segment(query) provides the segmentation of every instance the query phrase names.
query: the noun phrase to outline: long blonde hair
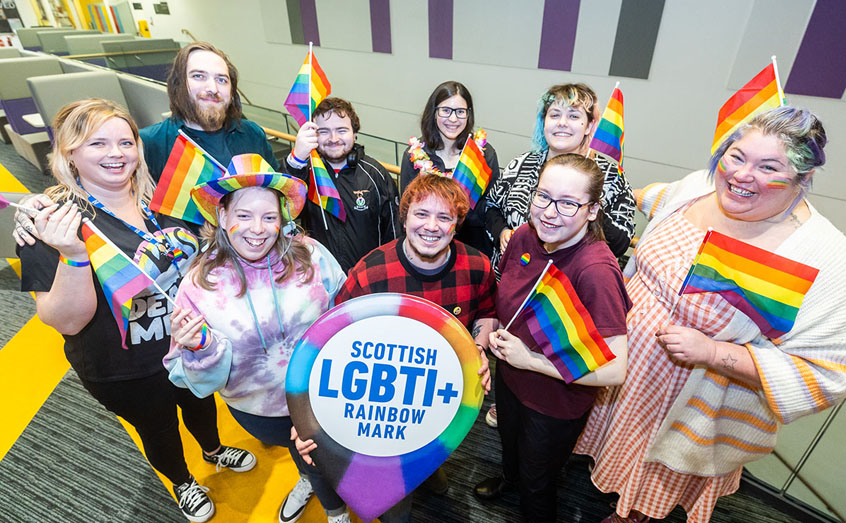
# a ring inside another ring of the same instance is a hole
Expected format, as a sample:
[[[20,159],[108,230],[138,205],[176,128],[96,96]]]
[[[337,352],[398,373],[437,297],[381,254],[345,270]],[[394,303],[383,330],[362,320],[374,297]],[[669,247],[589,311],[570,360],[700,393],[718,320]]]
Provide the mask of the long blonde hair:
[[[210,273],[216,269],[231,264],[240,280],[240,289],[236,297],[242,297],[246,292],[247,286],[246,277],[241,266],[240,257],[231,244],[226,230],[220,224],[216,227],[206,222],[200,232],[207,248],[192,261],[193,283],[208,291],[215,291],[215,284],[209,277]],[[315,273],[312,263],[311,248],[304,242],[305,234],[300,228],[295,235],[288,237],[281,230],[272,249],[279,255],[285,267],[275,279],[278,284],[295,274],[299,274],[303,283],[311,282]],[[230,205],[235,192],[226,194],[221,200],[220,205],[225,211]],[[275,194],[280,205],[280,215],[282,194],[273,189],[265,188]]]
[[[120,118],[126,121],[130,127],[138,150],[138,164],[130,180],[130,186],[138,210],[143,216],[143,206],[150,202],[155,186],[144,159],[143,148],[137,126],[127,110],[115,102],[100,97],[73,102],[64,106],[58,113],[53,121],[54,139],[53,155],[50,162],[51,172],[59,184],[49,188],[44,192],[54,201],[75,199],[87,213],[94,215],[94,209],[88,202],[86,193],[78,184],[78,172],[71,159],[71,154],[78,148],[98,129],[111,118]]]

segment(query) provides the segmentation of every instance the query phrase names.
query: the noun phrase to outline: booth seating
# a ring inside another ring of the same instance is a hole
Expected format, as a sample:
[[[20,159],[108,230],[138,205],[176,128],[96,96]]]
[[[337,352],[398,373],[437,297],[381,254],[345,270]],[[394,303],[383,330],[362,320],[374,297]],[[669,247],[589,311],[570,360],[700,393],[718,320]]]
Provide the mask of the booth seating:
[[[58,31],[40,32],[37,34],[42,46],[42,52],[59,56],[68,55],[68,50],[65,36],[76,36],[90,34],[100,34],[100,32],[95,30],[84,30],[66,29],[63,31]]]
[[[4,111],[8,122],[4,127],[18,154],[40,169],[47,170],[47,154],[50,149],[50,140],[45,128],[28,123],[24,118],[31,119],[30,115],[38,113],[26,79],[41,76],[62,74],[63,71],[58,59],[54,57],[23,57],[0,60],[0,107]]]
[[[10,144],[10,139],[4,127],[7,122],[4,111],[0,108],[0,141],[7,144]],[[0,48],[0,59],[15,58],[19,58],[21,55],[19,50],[15,48],[4,48]]]
[[[181,45],[171,39],[151,39],[144,38],[131,41],[112,41],[106,40],[99,43],[105,53],[127,53],[123,55],[105,57],[108,68],[160,81],[165,82],[172,63]],[[165,50],[160,52],[149,52],[149,51]]]
[[[15,30],[17,36],[22,47],[27,50],[32,51],[42,51],[42,44],[38,37],[38,32],[63,31],[68,31],[69,29],[65,27],[60,28],[54,27],[42,27],[23,28],[19,28]]]
[[[51,122],[62,107],[68,103],[87,98],[105,98],[116,102],[127,108],[127,102],[117,77],[116,73],[109,71],[83,72],[34,77],[27,80],[35,104],[44,121]],[[47,131],[52,140],[52,129],[48,126]]]
[[[21,53],[17,48],[11,47],[4,47],[0,49],[0,59],[13,58],[17,58],[21,57]]]
[[[134,35],[124,34],[120,34],[100,33],[102,34],[80,35],[68,35],[64,37],[67,47],[68,55],[98,54],[103,52],[100,42],[105,41],[128,41],[135,40]],[[104,57],[81,58],[82,61],[104,67],[108,66]]]

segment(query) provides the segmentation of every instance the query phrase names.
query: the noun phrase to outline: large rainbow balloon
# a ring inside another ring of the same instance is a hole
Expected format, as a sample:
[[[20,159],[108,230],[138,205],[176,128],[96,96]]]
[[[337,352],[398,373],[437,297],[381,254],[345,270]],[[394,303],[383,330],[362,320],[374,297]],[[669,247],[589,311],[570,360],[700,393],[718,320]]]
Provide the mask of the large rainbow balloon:
[[[302,439],[313,439],[319,447],[311,454],[319,470],[354,512],[366,522],[375,519],[410,493],[436,470],[461,443],[476,419],[483,400],[483,393],[477,372],[481,365],[480,355],[470,334],[454,316],[428,300],[404,294],[383,293],[365,296],[345,302],[322,315],[306,332],[296,347],[289,364],[286,381],[287,400],[292,419]],[[413,319],[435,330],[453,349],[461,366],[463,388],[458,409],[444,431],[429,442],[416,450],[398,456],[373,456],[355,452],[341,445],[326,433],[319,424],[311,405],[309,383],[319,352],[333,336],[356,322],[377,316],[396,316]]]

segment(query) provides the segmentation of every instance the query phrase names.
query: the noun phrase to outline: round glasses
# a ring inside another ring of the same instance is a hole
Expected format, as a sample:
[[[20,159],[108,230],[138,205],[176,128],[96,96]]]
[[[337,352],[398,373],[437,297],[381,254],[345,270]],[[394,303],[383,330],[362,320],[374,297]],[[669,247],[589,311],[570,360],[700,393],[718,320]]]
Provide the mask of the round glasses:
[[[565,217],[572,217],[578,212],[581,207],[588,206],[595,202],[580,203],[564,199],[552,199],[546,194],[538,190],[534,190],[531,194],[532,198],[532,204],[539,208],[546,209],[551,204],[555,203],[555,208],[558,214]]]
[[[448,118],[454,113],[458,119],[467,119],[470,110],[466,108],[453,108],[444,106],[440,106],[436,108],[438,117],[444,118]]]

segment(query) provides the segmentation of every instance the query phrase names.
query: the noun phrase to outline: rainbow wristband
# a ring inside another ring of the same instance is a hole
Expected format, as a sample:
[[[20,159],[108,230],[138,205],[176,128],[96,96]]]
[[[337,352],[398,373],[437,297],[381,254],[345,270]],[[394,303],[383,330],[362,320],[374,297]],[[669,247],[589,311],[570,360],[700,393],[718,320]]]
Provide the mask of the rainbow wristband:
[[[201,330],[201,339],[199,343],[196,347],[185,347],[192,351],[200,350],[204,348],[207,341],[207,335],[208,331],[207,324],[204,323]]]
[[[59,261],[69,266],[74,267],[86,267],[91,264],[90,260],[82,261],[83,262],[78,261],[70,260],[61,255],[60,254]]]

